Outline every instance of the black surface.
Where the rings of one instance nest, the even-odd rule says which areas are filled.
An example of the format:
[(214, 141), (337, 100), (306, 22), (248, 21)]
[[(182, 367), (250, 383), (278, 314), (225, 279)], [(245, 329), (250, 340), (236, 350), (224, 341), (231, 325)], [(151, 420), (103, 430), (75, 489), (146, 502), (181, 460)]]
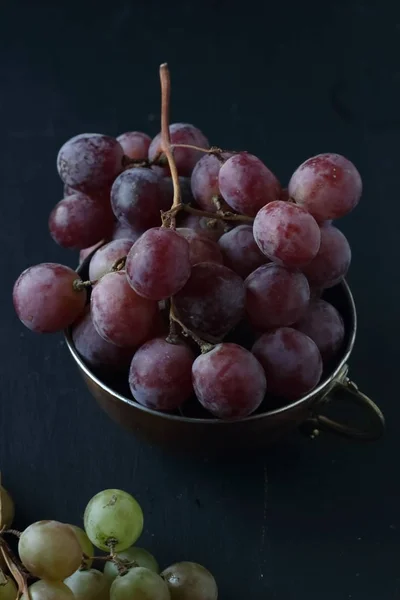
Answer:
[[(283, 600), (394, 599), (399, 597), (399, 419), (398, 378), (399, 298), (398, 195), (400, 104), (400, 9), (386, 1), (287, 2), (234, 5), (230, 2), (133, 2), (117, 0), (110, 2), (3, 1), (0, 26), (1, 246), (1, 345), (0, 464), (4, 481), (16, 500), (19, 526), (44, 517), (79, 523), (88, 498), (105, 487), (120, 487), (137, 495), (147, 517), (142, 543), (155, 553), (163, 566), (177, 559), (193, 559), (210, 567), (219, 582), (221, 600)], [(388, 422), (386, 439), (374, 445), (361, 445), (325, 435), (313, 442), (300, 438), (266, 456), (255, 456), (241, 461), (208, 461), (206, 439), (203, 458), (172, 457), (141, 443), (112, 423), (99, 409), (81, 383), (61, 336), (33, 336), (16, 320), (11, 303), (11, 288), (16, 277), (25, 266), (46, 260), (76, 263), (76, 256), (56, 247), (47, 233), (47, 216), (63, 190), (54, 167), (57, 150), (68, 137), (86, 130), (115, 134), (133, 128), (155, 134), (159, 128), (158, 63), (169, 61), (173, 80), (173, 120), (193, 122), (221, 147), (248, 149), (263, 158), (285, 183), (298, 164), (315, 153), (334, 150), (354, 160), (364, 179), (365, 193), (357, 210), (339, 224), (352, 241), (353, 261), (349, 278), (358, 308), (359, 331), (350, 374), (383, 408)]]

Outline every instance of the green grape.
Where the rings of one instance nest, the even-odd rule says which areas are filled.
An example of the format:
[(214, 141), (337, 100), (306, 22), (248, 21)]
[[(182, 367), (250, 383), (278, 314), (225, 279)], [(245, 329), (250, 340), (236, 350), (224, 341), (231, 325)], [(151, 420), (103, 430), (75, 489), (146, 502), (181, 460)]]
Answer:
[(0, 600), (16, 600), (18, 590), (14, 580), (9, 577), (3, 575), (0, 579), (1, 583), (0, 584)]
[(114, 581), (111, 586), (110, 595), (110, 600), (171, 600), (167, 585), (159, 575), (150, 570), (143, 567), (131, 568), (125, 575), (119, 575)]
[(50, 580), (61, 581), (70, 575), (80, 567), (82, 559), (82, 551), (79, 541), (70, 526), (56, 521), (39, 521), (29, 526), (22, 534), (19, 540), (18, 550), (21, 561), (31, 574), (39, 578)]
[[(73, 530), (79, 541), (83, 554), (90, 557), (94, 556), (94, 549), (92, 544), (84, 530), (77, 526), (73, 525), (69, 525)], [(84, 559), (85, 568), (90, 569), (94, 560), (88, 560)]]
[[(62, 582), (39, 580), (31, 585), (29, 589), (31, 600), (74, 600), (74, 596), (70, 589)], [(21, 600), (29, 600), (25, 593), (21, 598)]]
[(92, 543), (98, 548), (109, 552), (111, 546), (116, 552), (125, 550), (135, 543), (142, 532), (143, 528), (143, 514), (140, 506), (134, 498), (129, 494), (121, 490), (115, 489), (109, 489), (101, 492), (94, 496), (87, 505), (84, 516), (84, 526), (87, 534)]
[(218, 596), (218, 589), (214, 578), (208, 570), (199, 564), (192, 562), (181, 562), (172, 565), (163, 571), (161, 575), (167, 583), (170, 592), (171, 600), (217, 600)]
[(4, 487), (0, 486), (0, 508), (1, 506), (0, 515), (0, 529), (3, 527), (9, 528), (11, 525), (14, 518), (15, 510), (13, 501), (10, 495)]
[(72, 591), (75, 599), (78, 600), (108, 600), (110, 585), (103, 573), (95, 569), (91, 569), (89, 570), (79, 570), (74, 573), (68, 578), (64, 580), (65, 585)]
[[(138, 566), (146, 568), (158, 574), (159, 572), (159, 566), (156, 560), (147, 550), (134, 546), (116, 555), (119, 559), (137, 563)], [(105, 564), (104, 573), (110, 583), (118, 576), (118, 569), (114, 562), (110, 561)]]

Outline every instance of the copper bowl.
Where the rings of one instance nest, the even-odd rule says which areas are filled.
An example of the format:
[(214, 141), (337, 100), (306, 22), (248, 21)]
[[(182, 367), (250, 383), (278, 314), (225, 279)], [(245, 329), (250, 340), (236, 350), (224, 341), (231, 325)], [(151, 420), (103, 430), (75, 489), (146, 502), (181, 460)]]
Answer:
[[(233, 421), (223, 421), (213, 418), (196, 418), (154, 411), (139, 404), (132, 398), (124, 395), (102, 381), (83, 361), (74, 347), (70, 330), (65, 332), (66, 343), (90, 392), (108, 415), (118, 423), (151, 443), (160, 444), (172, 449), (207, 449), (223, 450), (262, 447), (275, 442), (293, 430), (300, 427), (302, 431), (313, 437), (323, 430), (360, 440), (375, 440), (383, 435), (385, 424), (382, 412), (347, 376), (349, 359), (355, 342), (357, 323), (355, 304), (349, 286), (344, 281), (327, 292), (326, 299), (336, 306), (344, 320), (347, 333), (341, 356), (323, 377), (320, 384), (310, 393), (295, 402), (264, 412), (258, 412), (244, 419)], [(351, 409), (349, 404), (361, 407), (368, 418), (368, 425), (361, 427), (349, 424)], [(334, 420), (323, 413), (336, 407), (338, 399), (345, 408), (343, 422)], [(77, 269), (81, 276), (85, 276), (90, 257)]]

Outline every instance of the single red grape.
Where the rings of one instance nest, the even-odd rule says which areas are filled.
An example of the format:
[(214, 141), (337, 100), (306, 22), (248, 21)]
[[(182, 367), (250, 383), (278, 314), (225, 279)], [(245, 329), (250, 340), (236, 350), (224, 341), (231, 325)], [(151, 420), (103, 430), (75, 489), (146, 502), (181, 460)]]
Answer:
[(112, 232), (111, 241), (121, 239), (130, 239), (133, 243), (142, 235), (142, 231), (138, 231), (133, 228), (128, 224), (122, 223), (118, 221), (114, 224), (113, 234)]
[(286, 268), (273, 263), (269, 263), (260, 267), (250, 274), (245, 281), (246, 291), (246, 309), (250, 322), (256, 330), (263, 331), (278, 327), (291, 325), (300, 319), (306, 312), (310, 299), (310, 289), (306, 278), (302, 273), (290, 271)]
[(310, 337), (316, 344), (324, 361), (336, 355), (343, 343), (345, 332), (343, 320), (339, 313), (334, 306), (321, 299), (311, 302), (303, 318), (294, 325), (295, 328)]
[(310, 392), (319, 382), (322, 372), (322, 360), (318, 348), (313, 340), (301, 332), (289, 327), (284, 327), (262, 335), (254, 344), (252, 351), (263, 367), (267, 378), (269, 392), (289, 400), (295, 400)]
[(229, 230), (224, 222), (218, 219), (212, 219), (195, 215), (183, 211), (177, 215), (177, 225), (181, 228), (188, 228), (200, 233), (208, 237), (214, 241), (218, 241), (221, 236), (227, 231)]
[(132, 288), (143, 297), (158, 300), (166, 299), (179, 291), (186, 283), (190, 275), (191, 270), (189, 244), (181, 235), (172, 229), (160, 228), (152, 228), (145, 232), (131, 248), (126, 261), (126, 271), (128, 280)]
[(77, 291), (74, 287), (74, 280), (80, 280), (79, 275), (67, 266), (51, 263), (43, 263), (27, 269), (21, 274), (14, 285), (13, 296), (14, 307), (19, 318), (25, 326), (36, 332), (47, 333), (59, 331), (64, 329), (77, 319), (84, 309), (87, 297), (87, 293), (85, 289)]
[(117, 260), (121, 259), (127, 256), (133, 244), (132, 240), (126, 239), (120, 239), (109, 242), (96, 251), (91, 260), (89, 266), (89, 278), (91, 281), (95, 281), (99, 279), (104, 275), (109, 272)]
[(176, 231), (186, 239), (189, 245), (189, 250), (190, 262), (192, 266), (202, 262), (212, 262), (222, 264), (223, 260), (221, 251), (217, 243), (201, 233), (188, 228), (178, 228)]
[[(179, 176), (179, 183), (181, 195), (181, 202), (185, 204), (193, 204), (194, 200), (191, 189), (190, 178)], [(165, 190), (166, 200), (165, 199), (166, 206), (165, 210), (167, 210), (171, 207), (173, 200), (173, 185), (171, 177), (167, 176), (162, 178), (162, 186)]]
[(264, 398), (267, 387), (266, 379), (261, 365), (249, 351), (239, 345), (230, 343), (223, 343), (217, 345), (210, 351), (197, 357), (192, 367), (193, 383), (197, 398), (204, 407), (217, 417), (224, 419), (244, 418), (256, 410)]
[(124, 271), (105, 274), (98, 283), (94, 286), (91, 297), (91, 309), (93, 324), (100, 335), (107, 341), (121, 347), (130, 347), (137, 346), (147, 340), (152, 327), (153, 320), (158, 311), (157, 303), (139, 296), (129, 285)]
[[(190, 124), (178, 123), (170, 124), (170, 135), (172, 144), (188, 144), (207, 149), (209, 148), (209, 143), (207, 139), (200, 130)], [(203, 154), (202, 152), (186, 148), (176, 148), (173, 150), (175, 162), (180, 176), (190, 176), (193, 169), (198, 160)], [(161, 144), (161, 134), (159, 133), (152, 141), (149, 148), (148, 157), (150, 161), (154, 160), (162, 153)]]
[(91, 134), (87, 133), (76, 136), (67, 141), (60, 149), (57, 160), (57, 166), (59, 174), (64, 183), (75, 189), (88, 193), (94, 192), (112, 184), (113, 180), (122, 170), (123, 149), (115, 138), (100, 134)]
[(351, 262), (351, 251), (349, 243), (343, 233), (338, 229), (331, 225), (321, 227), (321, 242), (319, 251), (315, 258), (307, 265), (302, 269), (308, 280), (311, 287), (323, 289), (332, 287), (338, 283), (345, 277)]
[(71, 332), (73, 342), (78, 353), (89, 367), (106, 369), (112, 371), (116, 371), (128, 369), (134, 353), (134, 348), (121, 348), (103, 339), (94, 327), (89, 307), (88, 307), (84, 314), (73, 324)]
[(87, 195), (80, 192), (77, 192), (72, 195), (65, 198), (58, 203), (52, 211), (49, 218), (49, 227), (50, 233), (55, 242), (66, 248), (84, 249), (97, 243), (98, 242), (111, 236), (113, 228), (113, 216), (111, 206), (97, 202)]
[(191, 372), (195, 356), (191, 349), (184, 343), (171, 344), (161, 337), (149, 341), (138, 349), (132, 361), (129, 374), (129, 383), (132, 394), (139, 403), (149, 408), (163, 411), (176, 409), (192, 395), (193, 389)]
[(225, 265), (244, 278), (260, 266), (268, 262), (267, 258), (260, 250), (253, 236), (253, 227), (250, 225), (239, 225), (221, 236), (218, 243), (222, 251)]
[(225, 161), (233, 155), (225, 152), (221, 157), (211, 154), (204, 154), (194, 167), (191, 178), (191, 187), (194, 199), (203, 210), (211, 212), (216, 212), (217, 208), (216, 199), (224, 204), (226, 209), (230, 209), (222, 199), (220, 195), (219, 183), (218, 178), (220, 170)]
[(229, 158), (220, 169), (218, 180), (220, 192), (225, 201), (236, 211), (242, 214), (251, 216), (255, 216), (260, 209), (270, 202), (279, 199), (281, 192), (281, 188), (279, 182), (273, 173), (255, 156), (247, 153), (238, 153)]
[(318, 155), (307, 160), (294, 172), (289, 183), (289, 196), (294, 199), (297, 204), (301, 205), (308, 211), (320, 222), (331, 219), (336, 219), (349, 213), (358, 204), (362, 191), (362, 181), (359, 173), (353, 163), (341, 155), (332, 153)]
[(298, 268), (307, 264), (316, 256), (320, 246), (321, 236), (319, 226), (313, 217), (304, 209), (289, 202), (275, 201), (265, 206), (258, 212), (253, 225), (254, 237), (261, 251), (273, 261), (291, 268)]
[(187, 282), (174, 298), (175, 307), (179, 317), (187, 328), (198, 333), (201, 338), (212, 341), (221, 339), (227, 333), (238, 323), (244, 314), (245, 300), (245, 289), (243, 280), (233, 271), (222, 265), (208, 262), (195, 265)]
[(147, 160), (148, 150), (151, 142), (151, 138), (146, 134), (141, 132), (133, 131), (124, 133), (117, 137), (117, 140), (120, 144), (124, 152), (124, 154), (130, 158), (140, 160)]
[(143, 231), (150, 227), (156, 226), (161, 224), (161, 216), (160, 211), (165, 208), (164, 201), (164, 193), (161, 185), (162, 179), (150, 169), (137, 167), (126, 170), (117, 177), (112, 187), (111, 194), (111, 203), (114, 213), (118, 220), (124, 224), (128, 224), (134, 229), (138, 231)]

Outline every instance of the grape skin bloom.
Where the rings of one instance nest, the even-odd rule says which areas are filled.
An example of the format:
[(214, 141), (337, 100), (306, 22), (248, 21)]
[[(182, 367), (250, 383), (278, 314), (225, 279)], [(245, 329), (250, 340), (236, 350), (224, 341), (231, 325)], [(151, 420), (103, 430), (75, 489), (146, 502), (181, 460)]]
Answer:
[(291, 203), (280, 201), (274, 201), (265, 206), (258, 212), (253, 225), (254, 237), (261, 251), (271, 260), (279, 264), (292, 268), (299, 268), (305, 266), (317, 255), (321, 241), (320, 229), (315, 219), (304, 209)]
[(229, 343), (217, 344), (211, 351), (199, 356), (195, 361), (192, 368), (193, 382), (196, 395), (202, 405), (213, 414), (222, 419), (232, 419), (246, 417), (256, 410), (263, 400), (267, 389), (267, 382), (262, 367), (252, 354), (237, 344)]
[(362, 193), (362, 181), (359, 173), (354, 165), (347, 159), (340, 155), (332, 153), (324, 153), (308, 159), (294, 172), (289, 183), (288, 189), (290, 197), (312, 214), (318, 222), (339, 218), (344, 216), (354, 209), (358, 203)]
[(124, 348), (132, 348), (139, 345), (145, 341), (152, 329), (153, 321), (158, 310), (157, 303), (138, 295), (129, 284), (124, 271), (108, 273), (93, 288), (91, 299), (91, 311), (93, 324), (100, 336), (108, 342)]
[(81, 279), (76, 272), (68, 267), (53, 263), (43, 263), (27, 268), (19, 277), (14, 285), (13, 296), (14, 307), (19, 318), (25, 326), (36, 332), (45, 333), (50, 333), (63, 330), (76, 320), (83, 311), (87, 297), (86, 290), (74, 290), (74, 282)]
[(175, 294), (185, 285), (191, 273), (191, 269), (189, 245), (186, 239), (173, 230), (164, 228), (153, 228), (146, 231), (131, 248), (126, 261), (126, 272), (129, 283), (135, 292), (145, 298), (158, 301), (166, 299)]
[(122, 170), (123, 150), (115, 138), (100, 134), (85, 133), (76, 136), (67, 141), (60, 149), (57, 159), (57, 168), (62, 181), (73, 188), (90, 194), (111, 184), (115, 178)]
[(254, 345), (252, 351), (263, 367), (268, 381), (269, 392), (287, 400), (295, 400), (311, 391), (319, 382), (322, 372), (322, 360), (319, 350), (313, 340), (301, 332), (289, 327), (283, 327), (271, 332), (263, 334)]

